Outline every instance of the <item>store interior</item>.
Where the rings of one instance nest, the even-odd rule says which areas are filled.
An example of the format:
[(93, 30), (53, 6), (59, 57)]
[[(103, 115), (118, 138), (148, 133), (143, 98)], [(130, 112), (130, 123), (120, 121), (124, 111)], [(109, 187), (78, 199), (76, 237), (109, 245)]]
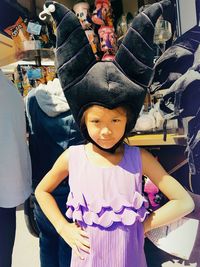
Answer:
[[(37, 86), (41, 83), (46, 83), (56, 77), (56, 72), (54, 59), (55, 39), (54, 26), (48, 15), (46, 20), (42, 21), (40, 17), (45, 1), (39, 0), (33, 0), (29, 1), (21, 0), (16, 1), (2, 0), (0, 4), (0, 15), (1, 19), (0, 30), (0, 67), (4, 72), (15, 84), (24, 98), (32, 88)], [(138, 145), (186, 145), (187, 141), (186, 137), (187, 135), (188, 117), (173, 116), (167, 113), (163, 115), (159, 112), (161, 100), (163, 102), (163, 97), (170, 89), (172, 82), (165, 85), (162, 79), (172, 79), (169, 77), (158, 77), (161, 76), (166, 76), (161, 57), (165, 58), (165, 52), (175, 43), (184, 36), (194, 39), (198, 42), (198, 38), (192, 31), (199, 23), (199, 2), (196, 0), (172, 0), (174, 7), (172, 11), (164, 18), (159, 19), (156, 24), (154, 39), (155, 45), (155, 74), (154, 81), (148, 91), (143, 108), (142, 114), (133, 130), (134, 137), (132, 143)], [(132, 21), (137, 14), (152, 4), (159, 1), (153, 0), (120, 0), (102, 1), (110, 4), (109, 18), (100, 25), (99, 21), (95, 20), (94, 15), (97, 1), (91, 0), (85, 1), (66, 0), (58, 1), (74, 11), (79, 17), (79, 4), (86, 2), (87, 10), (85, 23), (80, 21), (91, 44), (92, 48), (97, 60), (112, 60), (126, 33)], [(108, 47), (101, 44), (100, 40), (102, 39), (101, 32), (102, 25), (108, 27), (114, 43)], [(175, 70), (169, 66), (171, 72), (186, 72), (193, 63), (190, 59), (183, 70)], [(189, 57), (193, 55), (197, 49), (196, 44)], [(163, 103), (166, 110), (166, 103), (171, 97), (166, 98)]]
[[(200, 194), (199, 180), (200, 176), (200, 139), (199, 135), (200, 129), (200, 106), (199, 102), (200, 90), (200, 24), (199, 20), (200, 8), (200, 0), (172, 0), (174, 8), (168, 17), (161, 17), (157, 24), (154, 38), (155, 44), (155, 74), (152, 84), (148, 90), (144, 105), (136, 125), (129, 139), (129, 144), (146, 147), (153, 153), (167, 170), (189, 190), (198, 195)], [(43, 22), (39, 17), (43, 10), (44, 0), (9, 0), (0, 0), (0, 67), (7, 76), (13, 81), (24, 98), (33, 87), (37, 87), (41, 83), (46, 83), (56, 77), (56, 71), (54, 59), (55, 39), (54, 26), (49, 17)], [(63, 0), (57, 0), (71, 9), (80, 17), (80, 12), (75, 10), (75, 4), (83, 3), (88, 5), (86, 20), (80, 20), (88, 38), (92, 38), (91, 45), (97, 60), (112, 60), (135, 16), (151, 4), (160, 1), (152, 0), (101, 0), (110, 3), (111, 12), (102, 25), (98, 24), (98, 20), (93, 18), (96, 5), (94, 0), (83, 1)], [(101, 43), (102, 38), (100, 29), (103, 25), (112, 28), (112, 37), (116, 41), (105, 48)], [(200, 260), (195, 258), (191, 258), (185, 263), (189, 264), (195, 261), (200, 265)], [(199, 79), (192, 79), (194, 71)], [(16, 38), (15, 32), (20, 33)], [(153, 262), (154, 267), (158, 266)]]

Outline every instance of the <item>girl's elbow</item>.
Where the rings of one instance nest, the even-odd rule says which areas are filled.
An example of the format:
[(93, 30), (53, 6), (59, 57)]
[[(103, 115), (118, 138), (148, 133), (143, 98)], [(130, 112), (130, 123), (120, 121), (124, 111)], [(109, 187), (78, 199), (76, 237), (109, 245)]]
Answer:
[(195, 208), (195, 204), (191, 196), (189, 194), (189, 196), (186, 202), (185, 206), (187, 214), (191, 213)]
[(42, 191), (40, 190), (39, 186), (37, 186), (34, 193), (37, 200), (37, 202), (40, 197)]

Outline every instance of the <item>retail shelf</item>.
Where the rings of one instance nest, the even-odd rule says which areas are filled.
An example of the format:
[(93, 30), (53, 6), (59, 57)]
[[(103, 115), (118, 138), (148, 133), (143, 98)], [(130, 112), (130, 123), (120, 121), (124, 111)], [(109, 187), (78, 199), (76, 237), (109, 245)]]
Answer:
[(30, 61), (35, 61), (37, 65), (41, 65), (41, 60), (44, 59), (53, 60), (54, 58), (54, 51), (53, 49), (43, 48), (42, 49), (26, 50), (21, 52), (17, 54), (17, 60)]
[(128, 142), (130, 145), (141, 146), (156, 146), (173, 145), (186, 145), (186, 135), (182, 135), (177, 133), (169, 133), (168, 132), (166, 141), (164, 141), (163, 134), (164, 133), (161, 133), (157, 134), (143, 134), (132, 136), (128, 138)]

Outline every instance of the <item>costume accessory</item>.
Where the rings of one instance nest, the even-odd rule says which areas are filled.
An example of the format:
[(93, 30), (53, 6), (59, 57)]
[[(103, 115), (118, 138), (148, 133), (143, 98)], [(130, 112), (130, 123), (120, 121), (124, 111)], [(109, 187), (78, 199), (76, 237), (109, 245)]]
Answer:
[(126, 131), (133, 129), (144, 101), (147, 88), (151, 82), (153, 71), (154, 46), (153, 40), (155, 24), (159, 16), (164, 12), (169, 12), (172, 5), (170, 0), (164, 0), (153, 4), (135, 17), (119, 49), (116, 54), (115, 59), (111, 62), (97, 62), (93, 53), (91, 47), (76, 15), (62, 4), (52, 1), (48, 1), (44, 4), (47, 9), (54, 10), (51, 14), (57, 26), (56, 59), (58, 75), (63, 89), (73, 115), (80, 128), (82, 115), (87, 108), (92, 105), (100, 105), (110, 109), (120, 106), (128, 106), (132, 115), (129, 119), (129, 124)]

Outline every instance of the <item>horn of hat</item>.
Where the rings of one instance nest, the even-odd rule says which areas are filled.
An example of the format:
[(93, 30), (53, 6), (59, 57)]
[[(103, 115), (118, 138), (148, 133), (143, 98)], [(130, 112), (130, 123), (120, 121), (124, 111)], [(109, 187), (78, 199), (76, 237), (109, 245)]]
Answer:
[(47, 1), (45, 4), (46, 8), (54, 6), (54, 10), (51, 14), (56, 24), (56, 65), (58, 74), (61, 79), (61, 83), (64, 91), (70, 87), (83, 77), (85, 74), (96, 61), (96, 60), (86, 35), (78, 19), (74, 13), (69, 9), (65, 6), (59, 3), (52, 1)]

